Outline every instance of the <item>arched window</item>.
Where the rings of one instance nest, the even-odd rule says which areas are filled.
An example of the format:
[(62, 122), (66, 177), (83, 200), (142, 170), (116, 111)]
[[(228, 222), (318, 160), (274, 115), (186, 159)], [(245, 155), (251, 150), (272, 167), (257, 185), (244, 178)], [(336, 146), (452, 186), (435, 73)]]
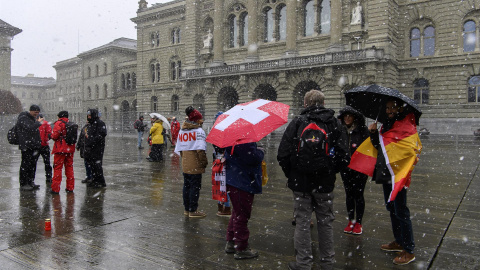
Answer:
[(131, 90), (131, 80), (130, 73), (127, 73), (126, 76), (126, 88), (127, 90)]
[(410, 33), (410, 56), (413, 57), (418, 57), (420, 54), (421, 42), (420, 39), (421, 34), (419, 29), (417, 28), (413, 28)]
[(98, 95), (100, 95), (99, 86), (97, 85), (95, 85), (95, 99), (97, 99), (98, 100), (100, 96)]
[(475, 50), (477, 41), (476, 32), (476, 24), (473, 20), (469, 20), (464, 23), (463, 30), (463, 51), (466, 52), (472, 52)]
[(320, 22), (319, 33), (326, 34), (330, 33), (331, 25), (331, 13), (330, 0), (323, 0), (322, 2), (321, 0), (320, 11)]
[(468, 102), (480, 103), (480, 76), (474, 76), (470, 78), (468, 82), (468, 91), (467, 96)]
[(274, 41), (274, 35), (273, 37), (274, 30), (274, 26), (273, 9), (269, 7), (267, 7), (264, 11), (264, 41), (266, 42), (270, 42)]
[(172, 105), (171, 110), (173, 112), (178, 112), (180, 108), (179, 98), (178, 95), (173, 95), (171, 99), (171, 107)]
[(177, 78), (176, 74), (177, 74), (176, 68), (176, 64), (175, 62), (171, 62), (171, 80), (176, 80)]
[(133, 72), (132, 75), (132, 89), (135, 90), (136, 88), (136, 73)]
[(286, 13), (286, 9), (287, 9), (285, 5), (281, 5), (278, 12), (278, 40), (285, 40), (286, 38), (286, 24), (287, 22), (286, 17), (287, 17)]
[(122, 73), (121, 76), (121, 89), (125, 90), (126, 83), (125, 78), (125, 74)]
[(180, 29), (178, 28), (174, 28), (171, 32), (171, 40), (172, 44), (176, 44), (180, 43), (181, 39), (180, 35), (181, 33)]
[(106, 83), (103, 85), (103, 96), (105, 99), (108, 98), (108, 87)]
[(239, 31), (238, 30), (237, 18), (235, 15), (231, 15), (229, 18), (229, 46), (230, 48), (237, 47), (237, 40)]
[(202, 115), (205, 115), (205, 99), (203, 95), (201, 94), (196, 94), (193, 99), (193, 107), (199, 111)]
[(155, 45), (155, 33), (151, 33), (150, 37), (151, 39), (151, 47), (154, 47)]
[(429, 26), (424, 29), (423, 41), (424, 43), (423, 49), (424, 47), (424, 55), (427, 56), (433, 56), (435, 51), (435, 29), (433, 26)]
[(155, 64), (151, 64), (150, 67), (151, 82), (154, 83), (155, 81), (155, 73), (156, 75), (155, 68)]
[(159, 82), (160, 82), (160, 65), (158, 62), (156, 65), (156, 81)]
[(87, 67), (87, 78), (90, 78), (91, 76), (91, 68), (89, 67)]
[(92, 92), (90, 87), (87, 87), (87, 98), (90, 99), (92, 98)]
[(314, 0), (310, 0), (305, 2), (304, 11), (304, 36), (312, 36), (314, 33), (315, 13), (314, 6)]
[(178, 76), (176, 76), (180, 79), (182, 76), (182, 66), (181, 61), (177, 61), (177, 72)]
[(157, 48), (160, 44), (160, 36), (158, 30), (157, 32), (155, 32), (156, 44)]
[(156, 112), (157, 112), (158, 108), (158, 98), (156, 96), (152, 96), (151, 99), (151, 111)]
[(244, 46), (248, 45), (248, 14), (247, 12), (243, 12), (240, 16), (239, 26), (240, 28), (240, 35), (239, 40), (240, 38), (240, 46)]
[(415, 27), (411, 28), (409, 36), (410, 44), (410, 57), (431, 56), (435, 55), (435, 28), (429, 24), (431, 22), (425, 22), (423, 23), (419, 22)]
[(428, 104), (429, 102), (429, 81), (423, 78), (421, 78), (414, 81), (414, 100), (416, 104)]
[(107, 69), (107, 63), (104, 63), (104, 75), (106, 75), (108, 70)]
[(97, 64), (95, 67), (95, 76), (98, 77), (99, 75), (99, 67)]

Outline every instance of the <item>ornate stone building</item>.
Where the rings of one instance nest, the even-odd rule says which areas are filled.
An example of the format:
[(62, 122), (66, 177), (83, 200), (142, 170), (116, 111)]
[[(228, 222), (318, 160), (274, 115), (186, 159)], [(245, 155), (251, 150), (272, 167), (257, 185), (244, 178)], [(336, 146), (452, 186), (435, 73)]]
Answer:
[(136, 60), (137, 54), (136, 49), (137, 43), (134, 39), (120, 38), (109, 43), (91, 50), (82, 53), (77, 56), (81, 59), (80, 63), (83, 98), (82, 110), (84, 114), (88, 108), (95, 108), (100, 111), (104, 120), (113, 124), (114, 129), (125, 125), (131, 126), (130, 122), (135, 119), (136, 105), (136, 100), (135, 93), (137, 81), (136, 76)]
[(84, 97), (83, 84), (83, 80), (82, 63), (80, 58), (76, 57), (58, 62), (54, 66), (57, 76), (57, 85), (54, 93), (48, 94), (49, 99), (44, 106), (48, 111), (52, 111), (56, 120), (56, 115), (59, 111), (66, 110), (69, 112), (69, 119), (81, 123), (85, 118), (85, 110), (83, 110)]
[(22, 30), (11, 25), (7, 23), (0, 19), (0, 89), (5, 90), (10, 90), (11, 86), (11, 53), (13, 50), (11, 47), (11, 41), (14, 36), (22, 32)]
[(137, 24), (137, 67), (138, 83), (137, 90), (138, 110), (142, 112), (158, 111), (166, 115), (183, 116), (183, 108), (192, 104), (204, 112), (208, 122), (218, 110), (225, 110), (236, 104), (258, 98), (274, 100), (290, 104), (294, 114), (301, 108), (303, 94), (312, 88), (318, 88), (325, 92), (327, 106), (339, 110), (344, 104), (343, 93), (354, 86), (375, 83), (398, 89), (418, 102), (424, 113), (420, 124), (435, 131), (448, 127), (469, 135), (474, 128), (479, 128), (480, 104), (480, 55), (479, 30), (480, 0), (459, 1), (455, 0), (389, 0), (367, 1), (337, 0), (179, 0), (148, 6), (145, 0), (140, 0), (136, 17), (131, 20)]

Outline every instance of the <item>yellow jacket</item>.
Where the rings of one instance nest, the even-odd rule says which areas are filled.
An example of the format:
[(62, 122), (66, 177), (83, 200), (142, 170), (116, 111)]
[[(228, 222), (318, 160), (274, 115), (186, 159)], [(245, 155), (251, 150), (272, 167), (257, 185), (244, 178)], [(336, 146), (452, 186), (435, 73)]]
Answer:
[(150, 135), (152, 139), (152, 144), (164, 144), (163, 129), (163, 121), (159, 120), (156, 120), (150, 130)]

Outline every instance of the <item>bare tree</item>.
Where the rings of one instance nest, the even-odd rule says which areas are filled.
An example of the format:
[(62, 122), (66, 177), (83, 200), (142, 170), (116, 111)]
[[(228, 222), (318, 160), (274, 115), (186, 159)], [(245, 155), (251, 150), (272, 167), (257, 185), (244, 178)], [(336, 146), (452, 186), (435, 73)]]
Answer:
[(9, 91), (5, 90), (0, 90), (0, 114), (17, 114), (21, 112), (22, 110), (22, 106), (20, 100), (16, 97)]

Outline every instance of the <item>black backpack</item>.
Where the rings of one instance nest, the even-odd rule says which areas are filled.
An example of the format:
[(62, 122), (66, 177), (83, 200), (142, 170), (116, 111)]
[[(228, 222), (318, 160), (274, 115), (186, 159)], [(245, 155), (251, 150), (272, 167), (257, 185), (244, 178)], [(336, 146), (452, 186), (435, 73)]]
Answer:
[(334, 171), (333, 150), (328, 127), (326, 123), (308, 120), (306, 126), (302, 125), (300, 129), (299, 140), (297, 150), (295, 157), (296, 168), (307, 174), (315, 174), (319, 173), (324, 174), (329, 174)]
[(9, 131), (8, 129), (7, 139), (10, 144), (15, 145), (19, 145), (19, 140), (17, 132), (16, 125), (14, 125)]
[(66, 132), (65, 138), (65, 142), (69, 145), (72, 145), (76, 143), (77, 142), (78, 134), (78, 126), (76, 123), (72, 122), (66, 122), (62, 120), (59, 120), (65, 124)]

